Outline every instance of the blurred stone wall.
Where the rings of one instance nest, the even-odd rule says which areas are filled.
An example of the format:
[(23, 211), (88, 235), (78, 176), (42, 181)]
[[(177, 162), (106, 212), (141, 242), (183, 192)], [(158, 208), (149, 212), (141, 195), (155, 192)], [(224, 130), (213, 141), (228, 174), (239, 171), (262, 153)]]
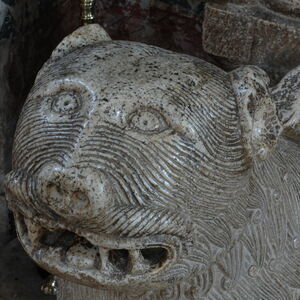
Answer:
[(123, 39), (137, 41), (159, 46), (163, 48), (196, 56), (209, 60), (211, 58), (203, 51), (202, 42), (202, 27), (204, 12), (204, 2), (199, 0), (95, 0), (95, 9), (96, 21), (102, 25), (109, 33), (113, 39)]

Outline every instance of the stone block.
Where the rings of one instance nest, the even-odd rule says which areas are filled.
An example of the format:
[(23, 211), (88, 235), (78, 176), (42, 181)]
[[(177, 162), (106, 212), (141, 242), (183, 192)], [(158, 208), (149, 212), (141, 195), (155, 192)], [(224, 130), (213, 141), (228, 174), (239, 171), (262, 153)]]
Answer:
[(204, 50), (211, 54), (227, 59), (226, 64), (229, 68), (243, 64), (252, 64), (260, 66), (270, 73), (273, 80), (277, 81), (286, 73), (300, 64), (300, 19), (280, 15), (264, 6), (239, 5), (230, 3), (228, 4), (207, 4), (203, 26), (203, 46)]

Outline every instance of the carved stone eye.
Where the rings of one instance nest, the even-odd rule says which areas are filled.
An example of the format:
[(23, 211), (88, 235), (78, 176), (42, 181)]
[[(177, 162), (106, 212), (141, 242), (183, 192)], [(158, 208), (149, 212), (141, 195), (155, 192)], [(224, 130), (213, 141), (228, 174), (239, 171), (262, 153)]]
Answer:
[(68, 114), (68, 115), (72, 114), (76, 112), (80, 109), (82, 104), (81, 97), (78, 93), (71, 91), (67, 91), (69, 92), (63, 92), (51, 97), (51, 109), (55, 112), (61, 114)]
[(138, 111), (132, 114), (129, 123), (130, 128), (139, 131), (146, 133), (159, 133), (167, 129), (169, 127), (168, 126), (164, 118), (159, 112), (152, 110), (141, 110), (143, 111)]

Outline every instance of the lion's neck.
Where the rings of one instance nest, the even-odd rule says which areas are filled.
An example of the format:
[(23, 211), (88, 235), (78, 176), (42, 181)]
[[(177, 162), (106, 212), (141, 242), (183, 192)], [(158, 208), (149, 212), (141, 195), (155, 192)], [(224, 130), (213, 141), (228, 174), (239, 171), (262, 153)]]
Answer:
[[(255, 164), (250, 180), (247, 201), (247, 210), (250, 216), (238, 236), (232, 247), (223, 250), (223, 254), (218, 259), (218, 269), (214, 274), (214, 283), (208, 294), (208, 299), (229, 299), (233, 298), (240, 299), (256, 299), (260, 298), (269, 299), (299, 299), (300, 287), (300, 280), (298, 275), (300, 254), (300, 210), (299, 205), (300, 201), (299, 184), (300, 173), (299, 162), (299, 146), (283, 139), (279, 143), (278, 147), (269, 159)], [(221, 280), (216, 280), (216, 276), (221, 276)], [(235, 218), (233, 213), (230, 218)], [(233, 237), (235, 230), (231, 232)], [(218, 285), (218, 281), (224, 283)]]

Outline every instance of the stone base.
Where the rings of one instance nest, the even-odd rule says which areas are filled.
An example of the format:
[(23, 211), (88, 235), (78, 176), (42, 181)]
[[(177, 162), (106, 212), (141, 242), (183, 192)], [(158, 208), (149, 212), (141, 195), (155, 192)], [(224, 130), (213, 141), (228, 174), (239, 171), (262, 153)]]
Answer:
[(59, 290), (58, 291), (57, 300), (116, 300), (125, 299), (123, 295), (121, 293), (114, 291), (100, 290), (91, 288), (84, 286), (68, 281), (61, 279), (57, 279), (58, 281), (58, 286)]

